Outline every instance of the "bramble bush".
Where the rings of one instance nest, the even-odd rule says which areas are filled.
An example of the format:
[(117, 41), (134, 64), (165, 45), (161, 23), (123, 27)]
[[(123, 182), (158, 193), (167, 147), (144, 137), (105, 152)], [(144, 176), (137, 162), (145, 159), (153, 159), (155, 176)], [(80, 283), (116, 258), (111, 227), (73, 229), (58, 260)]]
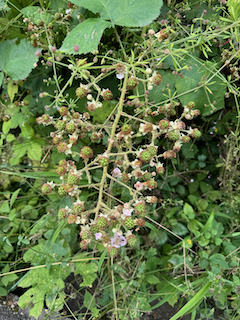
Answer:
[[(0, 37), (1, 133), (0, 139), (1, 153), (1, 232), (0, 236), (1, 266), (0, 294), (4, 296), (18, 287), (24, 288), (18, 303), (21, 308), (29, 307), (31, 315), (37, 319), (46, 305), (47, 316), (54, 312), (68, 313), (76, 319), (100, 319), (107, 316), (113, 319), (139, 319), (142, 314), (151, 312), (165, 302), (174, 305), (179, 302), (182, 307), (170, 320), (174, 320), (190, 312), (194, 320), (197, 314), (204, 319), (213, 319), (216, 308), (221, 309), (227, 319), (237, 319), (239, 315), (239, 289), (240, 283), (238, 250), (240, 241), (238, 210), (239, 104), (239, 0), (185, 2), (151, 0), (149, 7), (144, 0), (119, 2), (102, 0), (12, 1), (1, 1)], [(72, 311), (68, 302), (75, 299), (80, 305)]]

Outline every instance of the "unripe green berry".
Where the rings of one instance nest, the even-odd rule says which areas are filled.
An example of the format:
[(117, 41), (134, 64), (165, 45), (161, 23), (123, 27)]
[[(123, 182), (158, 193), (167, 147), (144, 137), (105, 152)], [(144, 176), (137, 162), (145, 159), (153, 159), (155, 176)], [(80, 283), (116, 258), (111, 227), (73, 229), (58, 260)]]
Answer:
[(146, 150), (144, 151), (142, 151), (139, 156), (139, 158), (141, 161), (148, 162), (151, 160), (152, 156), (150, 152)]
[(78, 87), (75, 92), (77, 97), (81, 99), (87, 96), (87, 92), (88, 93), (86, 89), (82, 87)]
[(108, 222), (106, 218), (104, 217), (99, 217), (97, 221), (97, 224), (98, 228), (103, 229), (107, 227)]
[(99, 232), (99, 227), (98, 226), (94, 224), (95, 225), (90, 225), (90, 230), (92, 235), (94, 235), (94, 234)]
[(65, 159), (61, 159), (59, 162), (59, 166), (63, 166), (66, 167), (67, 165), (67, 161)]
[(82, 250), (86, 250), (88, 246), (88, 242), (86, 240), (82, 240), (79, 245)]
[(125, 221), (124, 219), (124, 224), (127, 229), (133, 229), (135, 224), (133, 219), (130, 217), (126, 217)]
[(95, 132), (93, 132), (90, 137), (90, 140), (93, 142), (95, 142), (99, 141), (99, 135)]
[(67, 143), (63, 142), (60, 142), (57, 147), (58, 151), (61, 153), (65, 152), (67, 149), (68, 148)]
[(51, 192), (52, 190), (52, 188), (50, 184), (49, 183), (45, 183), (42, 187), (41, 190), (43, 194), (47, 194)]
[(73, 122), (70, 122), (66, 124), (66, 129), (69, 133), (73, 133), (74, 132), (76, 128)]
[(72, 210), (73, 213), (78, 215), (82, 213), (85, 209), (83, 204), (79, 203), (78, 203), (76, 204), (75, 204)]
[(145, 172), (143, 175), (144, 180), (146, 181), (152, 178), (152, 174), (149, 172)]
[(192, 101), (188, 103), (187, 102), (187, 106), (190, 110), (191, 109), (195, 107), (195, 103)]
[(68, 108), (63, 106), (58, 110), (61, 116), (67, 115), (68, 113)]
[(93, 154), (93, 150), (89, 147), (88, 146), (84, 146), (81, 150), (80, 156), (85, 159), (87, 159), (92, 158)]
[(134, 210), (135, 208), (135, 210), (137, 214), (142, 216), (145, 215), (146, 211), (146, 206), (144, 202), (139, 202), (141, 203), (136, 204)]
[(108, 89), (106, 90), (104, 90), (102, 94), (103, 99), (107, 101), (110, 100), (112, 100), (113, 96), (112, 92)]
[(136, 245), (137, 241), (137, 239), (135, 235), (131, 235), (126, 238), (128, 244), (133, 247), (134, 246)]
[(67, 182), (69, 185), (73, 185), (78, 183), (79, 179), (79, 178), (76, 174), (70, 173), (68, 175)]
[(147, 146), (147, 151), (151, 153), (150, 154), (153, 156), (156, 156), (157, 154), (157, 147), (153, 146), (149, 146), (148, 148)]
[(122, 176), (122, 182), (124, 183), (128, 183), (128, 182), (130, 179), (128, 174), (127, 173), (123, 173)]
[(153, 76), (152, 81), (155, 85), (160, 85), (162, 81), (162, 76), (159, 74), (157, 74)]
[(181, 136), (179, 131), (174, 130), (170, 132), (167, 134), (167, 135), (170, 140), (175, 141), (179, 140)]
[(130, 77), (127, 81), (127, 88), (130, 90), (134, 90), (138, 84), (139, 83), (137, 78), (135, 77)]
[(191, 134), (192, 138), (196, 138), (196, 139), (201, 137), (201, 132), (196, 128), (194, 129), (193, 130)]
[(60, 176), (66, 175), (65, 174), (67, 170), (66, 167), (60, 166), (59, 166), (56, 171)]
[(124, 135), (129, 135), (127, 134), (131, 133), (132, 128), (131, 127), (130, 125), (126, 124), (124, 124), (121, 128), (121, 133)]
[(117, 248), (116, 248), (112, 246), (110, 246), (109, 248), (108, 246), (107, 253), (107, 254), (113, 257), (117, 255), (118, 251)]
[(67, 210), (65, 208), (61, 208), (60, 210), (59, 208), (58, 215), (58, 219), (61, 220), (66, 218), (67, 216)]
[(98, 161), (101, 166), (103, 166), (103, 167), (108, 165), (109, 163), (109, 161), (107, 157), (101, 157)]
[(184, 143), (188, 143), (189, 142), (191, 138), (188, 136), (182, 136), (181, 141)]
[(58, 120), (56, 124), (55, 123), (55, 128), (58, 130), (64, 130), (66, 126), (66, 122), (63, 120)]
[(87, 240), (85, 239), (89, 239), (91, 236), (91, 235), (90, 231), (86, 230), (82, 231), (80, 233), (81, 238)]
[(58, 187), (58, 194), (61, 196), (65, 196), (67, 194), (63, 185), (62, 185)]
[(158, 186), (157, 182), (153, 179), (149, 179), (146, 183), (146, 187), (151, 188), (149, 189), (154, 189), (158, 187)]
[(165, 119), (161, 119), (163, 120), (160, 120), (159, 124), (159, 128), (163, 130), (168, 128), (169, 126), (169, 121)]

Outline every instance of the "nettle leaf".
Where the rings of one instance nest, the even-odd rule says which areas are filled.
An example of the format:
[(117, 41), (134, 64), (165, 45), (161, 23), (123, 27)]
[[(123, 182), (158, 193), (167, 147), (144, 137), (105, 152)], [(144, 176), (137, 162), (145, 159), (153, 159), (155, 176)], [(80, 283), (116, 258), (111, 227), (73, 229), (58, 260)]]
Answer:
[[(177, 95), (182, 104), (185, 105), (191, 101), (195, 102), (195, 108), (200, 110), (202, 116), (207, 116), (225, 107), (225, 101), (224, 103), (226, 88), (226, 83), (218, 76), (213, 76), (213, 73), (209, 70), (213, 70), (214, 64), (209, 61), (203, 61), (199, 59), (194, 59), (190, 58), (185, 60), (186, 67), (191, 67), (191, 69), (185, 69), (181, 71), (185, 78), (176, 77), (175, 84), (177, 91)], [(200, 87), (201, 82), (205, 82), (206, 86)], [(206, 81), (211, 78), (209, 82)]]
[(34, 67), (34, 63), (38, 62), (38, 58), (34, 53), (40, 49), (32, 47), (30, 42), (25, 39), (21, 40), (20, 44), (16, 44), (17, 39), (8, 40), (0, 43), (0, 54), (1, 58), (0, 63), (0, 70), (6, 73), (14, 80), (20, 80), (26, 78)]
[[(85, 54), (89, 52), (93, 52), (93, 51), (98, 49), (98, 45), (100, 41), (104, 29), (111, 27), (111, 23), (101, 19), (95, 18), (91, 18), (84, 21), (74, 28), (67, 36), (64, 40), (62, 45), (59, 51), (67, 52), (73, 54)], [(74, 45), (79, 45), (79, 51), (77, 52), (74, 51)]]
[(121, 0), (123, 1), (115, 0), (73, 0), (71, 2), (79, 6), (81, 6), (95, 13), (99, 13), (102, 19), (110, 20), (113, 24), (121, 26), (132, 27), (139, 27), (147, 25), (157, 18), (160, 13), (161, 8), (163, 3), (162, 0), (151, 0), (151, 5), (146, 5), (146, 0)]

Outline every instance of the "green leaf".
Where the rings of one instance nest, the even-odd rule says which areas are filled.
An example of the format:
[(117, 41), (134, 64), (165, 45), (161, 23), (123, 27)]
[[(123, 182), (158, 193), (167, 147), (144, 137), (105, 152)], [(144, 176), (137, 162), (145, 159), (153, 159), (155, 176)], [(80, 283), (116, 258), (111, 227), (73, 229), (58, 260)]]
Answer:
[(7, 135), (11, 128), (11, 118), (9, 121), (5, 122), (3, 122), (2, 128), (3, 134)]
[(0, 296), (6, 296), (7, 294), (8, 293), (6, 289), (2, 287), (0, 287)]
[(35, 23), (39, 20), (43, 20), (45, 24), (47, 24), (52, 20), (51, 15), (50, 13), (46, 12), (43, 11), (40, 7), (36, 6), (28, 6), (22, 9), (21, 10), (22, 13), (29, 18), (31, 18), (31, 20), (34, 24)]
[(188, 217), (193, 215), (195, 214), (192, 206), (187, 203), (185, 203), (184, 206), (183, 210), (184, 214)]
[(23, 124), (25, 125), (21, 127), (21, 134), (24, 138), (29, 139), (33, 137), (34, 133), (34, 129), (28, 124)]
[(9, 142), (11, 142), (16, 139), (14, 135), (12, 134), (8, 134), (6, 137), (6, 141)]
[(18, 280), (18, 276), (15, 274), (8, 274), (10, 275), (6, 275), (1, 278), (3, 279), (1, 279), (3, 284), (5, 285), (3, 286), (7, 286), (9, 282), (10, 283), (13, 283), (17, 278)]
[[(218, 74), (212, 78), (213, 74), (210, 70), (214, 70), (215, 65), (209, 61), (204, 61), (200, 59), (187, 58), (184, 62), (186, 66), (191, 66), (192, 70), (183, 69), (182, 72), (185, 78), (176, 77), (175, 84), (180, 101), (184, 105), (191, 101), (195, 101), (195, 108), (201, 110), (201, 115), (206, 116), (210, 115), (212, 113), (225, 107), (225, 100), (226, 84), (223, 79), (222, 80)], [(205, 81), (206, 85), (202, 87), (198, 84), (202, 82), (200, 81)], [(206, 75), (206, 80), (203, 79)], [(212, 102), (217, 101), (217, 104)], [(206, 81), (211, 78), (209, 82)]]
[(10, 206), (11, 208), (14, 203), (21, 189), (20, 187), (18, 190), (17, 188), (16, 192), (15, 190), (11, 197), (10, 204)]
[(171, 320), (175, 320), (179, 319), (182, 316), (186, 314), (200, 302), (204, 297), (208, 291), (211, 285), (211, 283), (209, 282), (207, 282), (194, 296), (191, 300), (182, 307), (174, 316), (169, 319)]
[(31, 144), (27, 144), (27, 151), (29, 159), (36, 161), (40, 161), (41, 159), (42, 154), (42, 150), (40, 145), (34, 142), (29, 143)]
[(96, 305), (95, 300), (95, 298), (90, 294), (88, 290), (85, 290), (84, 301), (83, 303), (85, 307), (89, 309), (92, 313), (93, 318), (94, 317), (98, 317), (97, 316), (99, 312), (95, 305)]
[(177, 225), (173, 227), (172, 232), (173, 232), (178, 235), (181, 236), (182, 236), (188, 233), (188, 229), (182, 224), (181, 223), (177, 223)]
[(227, 2), (228, 10), (230, 14), (232, 19), (235, 21), (237, 21), (239, 19), (240, 15), (240, 0), (228, 0)]
[(102, 102), (102, 106), (101, 108), (97, 108), (95, 111), (91, 112), (89, 112), (92, 117), (93, 115), (93, 122), (98, 123), (104, 123), (104, 122), (111, 113), (115, 107), (117, 103), (117, 101), (113, 100), (111, 101), (104, 101)]
[(149, 238), (150, 240), (155, 242), (158, 245), (163, 245), (166, 241), (167, 243), (168, 237), (168, 236), (166, 231), (159, 230), (156, 232), (152, 230), (151, 231), (149, 234)]
[[(98, 45), (102, 35), (104, 29), (111, 27), (110, 23), (104, 20), (96, 18), (91, 18), (82, 22), (71, 31), (64, 40), (62, 45), (59, 50), (65, 52), (73, 54), (85, 54), (89, 52), (93, 52), (93, 51), (98, 49)], [(74, 51), (74, 45), (79, 45), (79, 51), (77, 52)]]
[(1, 58), (0, 63), (0, 69), (6, 73), (14, 80), (20, 80), (26, 78), (34, 67), (34, 63), (38, 62), (38, 58), (34, 53), (39, 49), (33, 47), (30, 42), (25, 39), (20, 40), (22, 41), (17, 46), (16, 42), (17, 38), (12, 40), (8, 40), (0, 43), (0, 54)]
[(4, 79), (4, 73), (2, 72), (0, 72), (0, 87), (1, 87), (3, 79)]
[(8, 201), (7, 200), (5, 201), (1, 204), (0, 211), (2, 213), (9, 213), (10, 211), (10, 209)]
[(211, 267), (219, 266), (219, 267), (223, 269), (227, 269), (228, 267), (228, 265), (225, 260), (225, 256), (221, 254), (217, 253), (212, 255), (209, 258), (210, 263)]
[(13, 155), (10, 159), (10, 163), (11, 165), (15, 165), (19, 163), (20, 159), (23, 157), (26, 152), (27, 149), (26, 148), (25, 144), (15, 144), (12, 149), (13, 151)]
[(10, 80), (7, 87), (7, 91), (11, 102), (13, 102), (15, 94), (18, 92), (18, 85), (16, 83), (15, 84), (13, 80)]
[(156, 284), (160, 282), (158, 278), (154, 275), (152, 274), (150, 274), (146, 276), (146, 281), (150, 284)]
[(102, 19), (110, 20), (113, 24), (122, 26), (131, 27), (136, 27), (145, 26), (151, 23), (155, 19), (159, 16), (161, 7), (163, 3), (162, 0), (151, 0), (151, 5), (146, 5), (146, 0), (126, 0), (122, 1), (116, 0), (108, 1), (110, 0), (74, 0), (70, 2), (85, 8), (95, 13), (99, 13)]

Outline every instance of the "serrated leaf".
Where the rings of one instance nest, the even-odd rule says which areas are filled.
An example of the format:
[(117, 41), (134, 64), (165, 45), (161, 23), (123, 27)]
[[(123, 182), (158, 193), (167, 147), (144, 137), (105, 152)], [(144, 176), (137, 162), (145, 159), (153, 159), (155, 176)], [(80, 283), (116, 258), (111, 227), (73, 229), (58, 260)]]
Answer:
[(110, 20), (113, 24), (121, 26), (132, 27), (138, 27), (145, 26), (151, 23), (155, 19), (159, 16), (162, 5), (163, 4), (162, 0), (151, 0), (151, 5), (146, 5), (146, 0), (121, 0), (123, 1), (115, 0), (110, 1), (108, 0), (74, 0), (70, 2), (85, 8), (95, 13), (99, 13), (102, 19)]
[[(91, 52), (98, 49), (98, 45), (103, 33), (104, 29), (111, 27), (110, 23), (104, 20), (96, 18), (91, 18), (82, 22), (71, 31), (64, 40), (62, 45), (59, 50), (73, 54), (85, 54)], [(75, 52), (73, 49), (75, 44), (79, 46), (79, 51)]]
[(24, 138), (29, 139), (33, 137), (34, 133), (34, 129), (28, 124), (23, 124), (25, 125), (21, 127), (21, 134)]
[(40, 161), (41, 160), (42, 152), (41, 146), (39, 144), (32, 142), (29, 144), (27, 144), (27, 151), (29, 159), (36, 161)]
[(16, 42), (17, 38), (12, 40), (8, 40), (0, 43), (0, 54), (1, 58), (0, 63), (0, 70), (6, 73), (14, 80), (20, 80), (26, 78), (34, 67), (34, 63), (38, 62), (38, 58), (34, 53), (39, 49), (33, 47), (30, 42), (25, 39), (20, 40), (22, 41), (17, 46)]
[[(195, 102), (195, 108), (200, 110), (202, 116), (207, 116), (218, 110), (225, 108), (225, 100), (226, 84), (219, 76), (215, 76), (212, 78), (213, 74), (208, 70), (212, 70), (215, 66), (209, 61), (205, 61), (198, 59), (194, 59), (190, 58), (185, 60), (185, 64), (193, 69), (187, 71), (187, 69), (181, 71), (185, 78), (176, 77), (175, 84), (180, 102), (184, 105), (191, 101)], [(202, 80), (206, 82), (206, 85), (202, 87), (199, 85)], [(211, 78), (211, 81), (207, 83), (206, 81)], [(214, 101), (217, 101), (217, 104), (214, 104)], [(205, 76), (206, 76), (206, 80), (203, 80)]]
[(13, 165), (18, 164), (20, 159), (23, 157), (26, 152), (27, 149), (26, 148), (25, 144), (17, 144), (15, 145), (14, 145), (12, 149), (13, 149), (13, 155), (10, 159), (10, 164)]
[(22, 13), (29, 18), (31, 18), (31, 21), (36, 24), (37, 20), (43, 20), (47, 25), (51, 20), (51, 14), (43, 11), (40, 7), (36, 6), (28, 6), (22, 9), (21, 10)]

